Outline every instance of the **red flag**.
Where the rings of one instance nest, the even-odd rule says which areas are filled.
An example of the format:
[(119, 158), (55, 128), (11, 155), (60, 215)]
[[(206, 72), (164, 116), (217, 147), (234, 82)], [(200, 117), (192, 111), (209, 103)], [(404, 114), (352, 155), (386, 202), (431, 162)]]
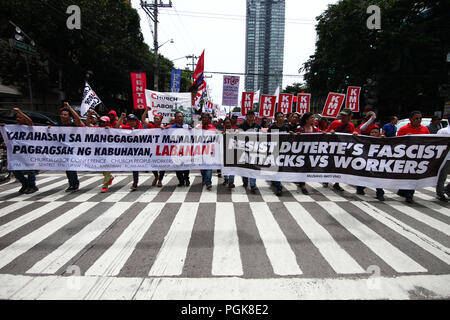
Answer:
[(134, 105), (134, 109), (144, 110), (147, 108), (145, 92), (146, 86), (146, 74), (144, 73), (131, 73), (132, 89)]
[(323, 117), (336, 118), (343, 104), (345, 98), (345, 94), (329, 92), (328, 96), (322, 113)]
[(297, 102), (297, 110), (300, 114), (304, 114), (311, 111), (310, 110), (311, 94), (306, 93), (302, 93), (298, 95)]
[(245, 117), (248, 111), (253, 109), (253, 100), (255, 93), (253, 92), (244, 92), (242, 93), (241, 108), (241, 115)]
[(346, 108), (350, 109), (354, 112), (359, 112), (359, 108), (360, 96), (361, 87), (357, 87), (349, 86), (347, 90), (346, 101)]
[(292, 111), (293, 94), (280, 94), (279, 96), (278, 107), (278, 111), (283, 113), (286, 114), (291, 113)]
[(191, 87), (197, 86), (196, 87), (200, 86), (203, 81), (204, 63), (204, 49), (199, 59), (195, 70), (193, 74), (193, 82), (191, 85)]
[(274, 117), (275, 110), (276, 96), (272, 95), (261, 95), (260, 108), (259, 106), (260, 110), (259, 113), (260, 117), (270, 117), (270, 118)]

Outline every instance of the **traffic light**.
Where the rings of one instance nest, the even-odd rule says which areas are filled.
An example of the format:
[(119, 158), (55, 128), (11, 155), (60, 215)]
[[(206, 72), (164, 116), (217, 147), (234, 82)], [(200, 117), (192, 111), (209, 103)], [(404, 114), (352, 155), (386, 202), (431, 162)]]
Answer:
[(319, 74), (316, 72), (314, 72), (314, 76), (317, 76)]
[(349, 79), (351, 77), (348, 75), (347, 74), (346, 79)]

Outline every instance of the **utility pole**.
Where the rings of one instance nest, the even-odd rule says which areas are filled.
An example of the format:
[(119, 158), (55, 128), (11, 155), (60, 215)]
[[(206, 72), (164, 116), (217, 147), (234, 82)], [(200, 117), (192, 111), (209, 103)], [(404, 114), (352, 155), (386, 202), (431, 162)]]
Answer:
[(185, 57), (187, 58), (185, 59), (192, 59), (192, 63), (188, 63), (187, 66), (191, 66), (192, 68), (192, 76), (195, 70), (196, 64), (195, 59), (196, 61), (199, 57), (194, 55), (190, 55)]
[(154, 90), (158, 92), (159, 72), (159, 59), (158, 48), (159, 50), (158, 43), (158, 8), (163, 7), (172, 8), (172, 1), (170, 0), (168, 4), (165, 3), (161, 0), (160, 1), (154, 0), (149, 3), (148, 1), (141, 0), (141, 6), (146, 13), (152, 20), (154, 23)]

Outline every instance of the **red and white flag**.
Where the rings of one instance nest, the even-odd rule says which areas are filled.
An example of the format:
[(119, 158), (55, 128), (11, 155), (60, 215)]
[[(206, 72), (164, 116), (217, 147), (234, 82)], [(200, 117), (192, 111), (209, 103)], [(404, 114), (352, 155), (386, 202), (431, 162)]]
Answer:
[(345, 98), (345, 94), (329, 92), (324, 108), (322, 113), (323, 117), (336, 118), (343, 104)]
[(361, 87), (359, 87), (349, 86), (347, 90), (346, 101), (346, 108), (350, 109), (354, 112), (359, 112), (360, 108), (359, 109), (360, 99), (360, 95)]
[(301, 113), (299, 114), (304, 114), (308, 112), (310, 112), (311, 96), (311, 94), (305, 93), (300, 93), (302, 94), (298, 94), (297, 101), (297, 112)]
[(254, 103), (259, 103), (260, 99), (260, 90), (258, 90), (254, 93), (253, 102)]
[(241, 115), (245, 117), (248, 111), (253, 109), (253, 101), (255, 93), (253, 92), (244, 92), (242, 93), (241, 108)]
[(144, 73), (131, 73), (132, 88), (134, 105), (134, 109), (137, 110), (145, 110), (147, 106), (146, 100), (145, 91), (147, 85), (146, 78), (146, 74)]
[(193, 75), (193, 82), (191, 85), (191, 87), (200, 88), (200, 87), (204, 82), (203, 71), (204, 73), (204, 55), (205, 51), (204, 49), (199, 59), (194, 72)]
[(203, 93), (206, 89), (206, 81), (203, 81), (198, 90), (193, 100), (192, 99), (192, 104), (196, 110), (198, 110), (200, 109), (200, 105), (199, 105), (201, 97), (202, 97)]
[(292, 112), (293, 94), (279, 94), (278, 108), (278, 112), (283, 112), (281, 113), (287, 114)]
[(268, 117), (273, 118), (274, 116), (275, 110), (275, 106), (277, 97), (272, 95), (261, 95), (260, 107), (258, 108), (260, 109), (259, 114), (260, 117)]

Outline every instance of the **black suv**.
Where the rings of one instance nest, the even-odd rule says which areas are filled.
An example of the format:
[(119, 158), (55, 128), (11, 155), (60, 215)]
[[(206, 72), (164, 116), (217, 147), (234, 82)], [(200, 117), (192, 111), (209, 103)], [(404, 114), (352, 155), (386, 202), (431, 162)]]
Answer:
[[(44, 114), (39, 112), (33, 111), (22, 110), (22, 112), (32, 119), (34, 125), (41, 126), (49, 126), (47, 125), (53, 126), (58, 124), (57, 120), (58, 116), (51, 114)], [(11, 124), (16, 124), (16, 115), (14, 111), (10, 109), (0, 109), (0, 123)]]

